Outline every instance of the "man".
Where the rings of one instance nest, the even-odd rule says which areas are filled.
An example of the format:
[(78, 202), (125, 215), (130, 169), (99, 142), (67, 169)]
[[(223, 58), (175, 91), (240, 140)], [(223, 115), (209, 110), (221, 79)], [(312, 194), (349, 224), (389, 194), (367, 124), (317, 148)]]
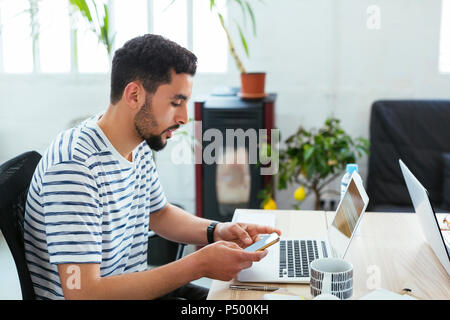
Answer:
[[(44, 154), (33, 176), (27, 200), (25, 220), (25, 242), (26, 256), (36, 295), (39, 299), (104, 299), (205, 298), (208, 290), (188, 284), (193, 280), (204, 277), (230, 281), (239, 271), (264, 257), (268, 252), (245, 252), (242, 248), (254, 242), (261, 233), (281, 232), (274, 228), (247, 224), (215, 223), (188, 213), (168, 203), (160, 184), (150, 148), (156, 151), (161, 150), (177, 128), (188, 121), (187, 104), (191, 94), (197, 59), (191, 52), (160, 36), (147, 35), (130, 40), (115, 53), (112, 65), (110, 105), (104, 114), (100, 114), (71, 129), (59, 134)], [(201, 249), (175, 262), (146, 271), (148, 232), (149, 228), (164, 237), (177, 242), (206, 245)]]

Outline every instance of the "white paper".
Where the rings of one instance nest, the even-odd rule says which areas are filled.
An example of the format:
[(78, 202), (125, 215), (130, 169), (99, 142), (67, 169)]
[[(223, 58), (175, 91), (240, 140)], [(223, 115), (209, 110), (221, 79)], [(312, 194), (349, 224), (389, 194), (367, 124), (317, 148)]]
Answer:
[(384, 289), (379, 288), (360, 298), (360, 300), (418, 300), (406, 294), (402, 295), (398, 294), (394, 292)]
[(299, 296), (294, 295), (282, 294), (277, 294), (271, 293), (273, 294), (265, 294), (263, 297), (264, 300), (305, 300), (305, 299)]
[(251, 224), (255, 224), (273, 227), (275, 227), (276, 219), (276, 218), (275, 214), (267, 213), (261, 214), (248, 212), (236, 211), (233, 217), (233, 222), (247, 223)]

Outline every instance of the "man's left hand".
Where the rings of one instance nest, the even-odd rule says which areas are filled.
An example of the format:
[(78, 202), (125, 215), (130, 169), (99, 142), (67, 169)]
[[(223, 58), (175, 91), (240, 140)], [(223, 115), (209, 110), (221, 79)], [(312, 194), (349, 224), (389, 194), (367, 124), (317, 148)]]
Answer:
[(216, 227), (214, 231), (214, 241), (219, 241), (221, 240), (233, 242), (240, 246), (241, 248), (245, 248), (257, 241), (260, 240), (259, 234), (270, 234), (274, 232), (281, 236), (281, 230), (268, 226), (258, 225), (254, 224), (240, 223), (235, 223), (227, 222), (225, 223), (219, 223)]

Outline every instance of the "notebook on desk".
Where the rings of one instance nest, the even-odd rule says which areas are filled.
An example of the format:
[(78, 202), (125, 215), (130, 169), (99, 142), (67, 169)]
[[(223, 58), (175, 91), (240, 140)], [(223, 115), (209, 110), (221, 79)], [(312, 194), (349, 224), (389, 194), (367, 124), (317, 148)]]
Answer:
[[(328, 257), (336, 257), (343, 258), (345, 255), (353, 237), (355, 231), (367, 207), (369, 199), (365, 191), (359, 176), (354, 174), (351, 178), (346, 193), (337, 208), (335, 217), (326, 234), (323, 238), (310, 239), (302, 238), (286, 238), (282, 236), (278, 243), (269, 247), (267, 256), (259, 262), (253, 263), (252, 267), (243, 270), (237, 275), (237, 280), (241, 282), (298, 283), (306, 283), (310, 282), (309, 267), (310, 262), (317, 258)], [(254, 214), (256, 221), (251, 223), (264, 224), (261, 217), (265, 216), (265, 214)], [(239, 217), (239, 222), (243, 222)], [(272, 222), (274, 227), (275, 221)], [(267, 220), (271, 218), (265, 217)], [(250, 213), (248, 219), (250, 219)]]

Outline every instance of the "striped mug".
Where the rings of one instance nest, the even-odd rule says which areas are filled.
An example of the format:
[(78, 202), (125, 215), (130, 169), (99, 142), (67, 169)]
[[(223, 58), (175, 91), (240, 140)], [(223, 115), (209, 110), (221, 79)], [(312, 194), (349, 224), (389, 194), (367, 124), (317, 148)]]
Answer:
[(315, 297), (321, 294), (331, 294), (341, 299), (350, 299), (353, 294), (353, 267), (351, 263), (342, 259), (332, 258), (324, 258), (313, 260), (310, 265), (310, 283), (311, 295)]

